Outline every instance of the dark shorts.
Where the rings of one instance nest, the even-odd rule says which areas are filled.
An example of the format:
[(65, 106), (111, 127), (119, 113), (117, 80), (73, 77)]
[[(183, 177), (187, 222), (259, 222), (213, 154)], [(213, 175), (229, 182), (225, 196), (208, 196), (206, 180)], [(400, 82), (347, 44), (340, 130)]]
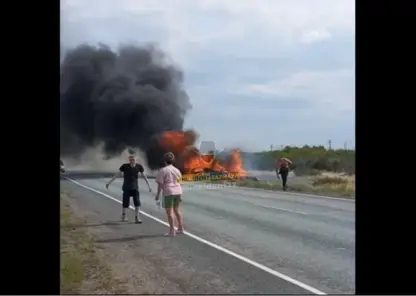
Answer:
[(164, 202), (164, 208), (178, 208), (182, 200), (181, 199), (181, 195), (171, 195), (169, 196), (164, 196), (163, 200)]
[(136, 207), (140, 207), (141, 206), (140, 199), (140, 195), (138, 190), (134, 189), (132, 190), (123, 190), (123, 196), (122, 200), (123, 208), (128, 208), (130, 205), (130, 197), (132, 197), (134, 206)]

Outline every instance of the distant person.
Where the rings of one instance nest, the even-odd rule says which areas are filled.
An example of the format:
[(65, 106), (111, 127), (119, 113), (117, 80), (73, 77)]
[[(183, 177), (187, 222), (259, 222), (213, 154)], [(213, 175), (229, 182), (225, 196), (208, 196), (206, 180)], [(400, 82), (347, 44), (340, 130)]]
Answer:
[(152, 192), (149, 181), (144, 173), (144, 169), (142, 165), (136, 162), (136, 158), (133, 154), (128, 157), (129, 163), (122, 164), (118, 171), (110, 181), (106, 185), (107, 190), (111, 183), (118, 177), (122, 174), (124, 178), (122, 188), (123, 192), (122, 199), (122, 221), (127, 221), (126, 211), (130, 205), (130, 197), (132, 197), (135, 208), (135, 224), (141, 224), (142, 222), (140, 216), (140, 208), (141, 204), (140, 199), (140, 195), (138, 182), (139, 172), (143, 177), (148, 186), (149, 192)]
[(64, 173), (65, 172), (65, 168), (64, 163), (61, 159), (60, 162), (60, 172)]
[[(156, 181), (158, 185), (157, 193), (154, 200), (159, 201), (159, 197), (162, 191), (163, 197), (163, 203), (167, 216), (169, 224), (169, 232), (164, 235), (168, 236), (174, 236), (176, 233), (181, 235), (184, 231), (183, 224), (183, 218), (179, 210), (181, 202), (181, 196), (183, 192), (181, 184), (182, 176), (181, 172), (175, 167), (173, 165), (175, 158), (173, 153), (169, 152), (164, 155), (164, 159), (165, 166), (158, 173), (156, 177)], [(172, 211), (176, 218), (178, 224), (178, 228), (176, 232), (175, 231), (173, 217)]]
[(292, 161), (287, 158), (283, 157), (277, 160), (276, 167), (276, 171), (277, 177), (279, 180), (281, 175), (282, 185), (282, 187), (285, 192), (287, 189), (287, 180), (289, 172), (290, 166), (292, 165)]

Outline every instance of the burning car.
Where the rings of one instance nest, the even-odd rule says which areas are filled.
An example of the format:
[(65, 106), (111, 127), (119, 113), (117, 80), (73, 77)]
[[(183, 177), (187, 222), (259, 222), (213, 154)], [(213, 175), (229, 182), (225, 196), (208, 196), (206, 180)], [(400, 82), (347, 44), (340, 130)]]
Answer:
[(242, 161), (240, 155), (240, 151), (237, 149), (232, 150), (225, 161), (221, 161), (215, 157), (214, 152), (202, 153), (194, 145), (198, 135), (198, 134), (190, 130), (184, 132), (172, 131), (166, 132), (159, 138), (159, 143), (165, 151), (170, 151), (174, 153), (177, 160), (176, 165), (180, 170), (184, 176), (184, 179), (196, 180), (202, 177), (208, 177), (212, 180), (234, 180), (248, 177), (247, 176), (247, 172), (243, 167)]

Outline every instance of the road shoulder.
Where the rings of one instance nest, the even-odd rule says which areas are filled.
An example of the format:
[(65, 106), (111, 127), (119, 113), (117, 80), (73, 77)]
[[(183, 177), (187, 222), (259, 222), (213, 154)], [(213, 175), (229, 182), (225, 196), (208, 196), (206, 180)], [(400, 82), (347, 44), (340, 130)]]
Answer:
[[(90, 239), (87, 240), (88, 248), (93, 249), (96, 256), (95, 265), (86, 265), (87, 261), (85, 257), (81, 258), (81, 262), (85, 268), (84, 275), (91, 273), (93, 269), (95, 275), (107, 274), (106, 278), (101, 277), (92, 281), (88, 279), (83, 283), (78, 279), (72, 279), (73, 284), (67, 285), (66, 291), (72, 293), (78, 291), (88, 294), (107, 293), (114, 294), (155, 294), (172, 293), (183, 294), (185, 290), (180, 287), (180, 283), (165, 276), (163, 270), (159, 269), (164, 266), (162, 260), (155, 262), (149, 256), (152, 252), (146, 247), (133, 249), (130, 242), (160, 237), (164, 235), (156, 235), (140, 234), (133, 236), (117, 236), (117, 229), (123, 227), (131, 228), (138, 225), (129, 223), (125, 224), (114, 220), (110, 221), (103, 221), (102, 212), (83, 207), (83, 205), (78, 202), (80, 197), (75, 195), (71, 192), (66, 191), (64, 207), (70, 209), (73, 219), (71, 224), (66, 226), (74, 230), (78, 235), (82, 234)], [(105, 283), (112, 283), (104, 287), (100, 286), (100, 282)], [(83, 247), (82, 250), (92, 253)], [(61, 244), (61, 254), (63, 247)], [(68, 291), (70, 289), (74, 291)]]
[(61, 194), (60, 224), (61, 228), (60, 237), (60, 267), (60, 290), (61, 294), (122, 294), (128, 291), (124, 285), (124, 281), (116, 277), (112, 270), (111, 266), (106, 260), (98, 245), (94, 241), (94, 237), (89, 234), (83, 227), (83, 221), (75, 215), (68, 196), (65, 194)]

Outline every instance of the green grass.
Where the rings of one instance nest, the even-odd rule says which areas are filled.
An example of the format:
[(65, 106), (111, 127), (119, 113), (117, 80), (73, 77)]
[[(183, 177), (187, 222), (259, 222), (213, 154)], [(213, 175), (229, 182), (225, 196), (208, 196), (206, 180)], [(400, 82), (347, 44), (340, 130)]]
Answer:
[[(349, 180), (345, 178), (323, 176), (325, 177), (320, 177), (314, 178), (310, 184), (290, 184), (290, 179), (287, 192), (292, 192), (331, 196), (338, 197), (355, 198), (355, 183), (350, 182)], [(282, 190), (281, 181), (278, 180), (274, 181), (262, 181), (242, 180), (237, 183), (238, 186), (263, 189), (268, 190)]]
[(123, 282), (113, 276), (110, 265), (106, 263), (101, 253), (99, 248), (95, 243), (93, 238), (82, 226), (82, 221), (75, 216), (71, 210), (68, 198), (65, 194), (61, 194), (61, 215), (60, 220), (61, 228), (60, 243), (61, 247), (60, 254), (60, 290), (61, 294), (121, 294), (126, 292), (123, 286)]

